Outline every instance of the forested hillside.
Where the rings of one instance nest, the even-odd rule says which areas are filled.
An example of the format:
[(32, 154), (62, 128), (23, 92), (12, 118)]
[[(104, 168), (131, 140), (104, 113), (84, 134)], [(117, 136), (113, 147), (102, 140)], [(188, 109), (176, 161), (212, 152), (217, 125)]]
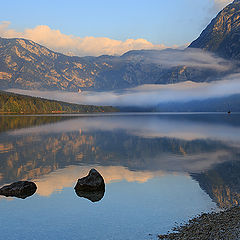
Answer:
[(16, 94), (0, 91), (0, 113), (80, 113), (103, 112), (116, 112), (118, 109), (108, 106), (102, 106), (84, 105), (74, 104), (63, 102), (45, 99)]

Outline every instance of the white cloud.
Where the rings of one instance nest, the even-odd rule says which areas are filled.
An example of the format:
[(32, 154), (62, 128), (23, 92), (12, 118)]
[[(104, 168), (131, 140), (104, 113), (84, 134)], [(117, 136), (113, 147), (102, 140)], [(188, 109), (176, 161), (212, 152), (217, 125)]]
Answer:
[(66, 187), (73, 187), (76, 183), (77, 179), (81, 176), (87, 176), (89, 169), (93, 168), (97, 168), (97, 169), (103, 176), (106, 183), (109, 184), (113, 182), (119, 182), (125, 180), (129, 182), (138, 182), (143, 183), (155, 177), (160, 177), (165, 175), (165, 173), (161, 171), (149, 172), (151, 171), (131, 171), (124, 167), (120, 166), (85, 166), (87, 167), (81, 166), (70, 166), (56, 171), (44, 176), (42, 176), (38, 179), (34, 180), (37, 184), (38, 188), (37, 193), (42, 196), (50, 196), (53, 192), (60, 191)]
[(105, 105), (118, 106), (154, 106), (160, 103), (173, 102), (186, 102), (194, 100), (202, 100), (212, 98), (219, 98), (236, 94), (240, 94), (240, 74), (234, 74), (227, 77), (223, 80), (207, 83), (208, 82), (198, 83), (188, 81), (175, 84), (158, 85), (154, 84), (143, 85), (130, 89), (126, 89), (120, 93), (112, 91), (104, 92), (85, 91), (80, 94), (75, 92), (45, 91), (14, 89), (9, 89), (6, 91), (27, 95), (62, 101), (80, 104)]
[(232, 62), (228, 61), (209, 52), (204, 51), (200, 49), (192, 48), (190, 48), (183, 51), (178, 49), (174, 50), (170, 49), (171, 50), (159, 51), (151, 51), (147, 52), (144, 56), (144, 60), (148, 62), (155, 63), (156, 63), (163, 66), (167, 68), (172, 67), (180, 66), (200, 68), (217, 70), (220, 71), (224, 71), (229, 70), (232, 66)]
[(80, 56), (97, 56), (106, 54), (109, 55), (120, 55), (130, 50), (149, 49), (163, 49), (167, 47), (162, 44), (155, 45), (148, 41), (144, 39), (129, 39), (122, 41), (112, 39), (104, 37), (94, 37), (88, 36), (83, 38), (71, 35), (67, 35), (60, 32), (60, 30), (55, 30), (46, 25), (39, 25), (34, 28), (26, 28), (23, 32), (19, 32), (14, 29), (9, 28), (10, 22), (0, 22), (0, 36), (7, 38), (23, 38), (28, 39), (34, 41), (55, 51), (60, 52), (66, 54)]

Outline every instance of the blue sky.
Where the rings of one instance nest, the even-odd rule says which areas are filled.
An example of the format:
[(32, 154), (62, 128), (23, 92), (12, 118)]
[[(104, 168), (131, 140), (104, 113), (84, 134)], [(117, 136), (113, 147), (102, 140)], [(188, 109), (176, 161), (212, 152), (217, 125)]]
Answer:
[[(217, 13), (221, 7), (228, 4), (231, 0), (123, 0), (119, 1), (109, 0), (49, 0), (34, 1), (30, 0), (13, 0), (1, 2), (1, 20), (9, 22), (7, 29), (13, 29), (17, 32), (16, 37), (28, 37), (51, 48), (54, 47), (45, 40), (30, 36), (29, 34), (19, 34), (27, 29), (33, 29), (40, 25), (48, 26), (52, 30), (58, 30), (63, 34), (83, 38), (87, 37), (102, 38), (106, 38), (123, 41), (130, 39), (144, 39), (155, 45), (162, 44), (169, 46), (176, 45), (180, 46), (190, 42), (195, 39), (209, 22)], [(5, 37), (14, 37), (14, 34), (3, 32), (0, 31), (0, 36)], [(61, 51), (60, 45), (55, 49)], [(112, 53), (118, 53), (119, 49)]]

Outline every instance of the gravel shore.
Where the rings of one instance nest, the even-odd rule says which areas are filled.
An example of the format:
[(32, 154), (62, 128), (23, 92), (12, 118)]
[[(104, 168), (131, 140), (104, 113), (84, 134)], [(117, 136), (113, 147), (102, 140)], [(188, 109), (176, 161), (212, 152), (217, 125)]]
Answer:
[(172, 230), (175, 232), (165, 235), (158, 235), (159, 239), (166, 240), (195, 240), (199, 239), (204, 240), (236, 240), (240, 239), (240, 207), (233, 207), (233, 208), (223, 211), (216, 213), (205, 213), (200, 216), (190, 220), (187, 224)]

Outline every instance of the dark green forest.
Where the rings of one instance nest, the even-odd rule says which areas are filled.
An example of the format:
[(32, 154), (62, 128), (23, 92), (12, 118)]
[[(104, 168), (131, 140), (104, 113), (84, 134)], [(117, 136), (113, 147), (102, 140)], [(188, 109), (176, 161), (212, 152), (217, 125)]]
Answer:
[(0, 91), (0, 113), (20, 113), (24, 114), (29, 113), (67, 113), (81, 113), (104, 112), (115, 112), (118, 110), (110, 106), (102, 106), (84, 105), (74, 104), (63, 102), (34, 97), (27, 96), (23, 95)]

